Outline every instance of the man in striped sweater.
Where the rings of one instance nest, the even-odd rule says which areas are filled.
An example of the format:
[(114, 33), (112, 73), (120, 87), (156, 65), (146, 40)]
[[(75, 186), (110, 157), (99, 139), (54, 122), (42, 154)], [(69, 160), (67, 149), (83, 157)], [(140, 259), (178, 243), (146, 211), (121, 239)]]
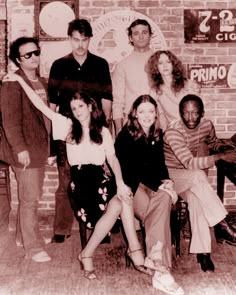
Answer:
[[(173, 122), (169, 125), (164, 135), (164, 143), (165, 159), (169, 172), (169, 176), (174, 182), (176, 192), (187, 201), (190, 215), (191, 231), (192, 234), (190, 248), (190, 253), (195, 253), (203, 271), (214, 271), (214, 265), (210, 257), (211, 247), (211, 239), (209, 227), (214, 227), (216, 240), (219, 242), (226, 242), (232, 245), (236, 245), (236, 232), (234, 228), (228, 224), (225, 219), (227, 212), (219, 198), (209, 183), (206, 175), (202, 170), (213, 166), (220, 159), (230, 162), (236, 162), (236, 147), (233, 147), (233, 143), (229, 140), (227, 144), (216, 137), (215, 129), (212, 123), (209, 119), (203, 118), (204, 114), (204, 106), (200, 97), (191, 94), (186, 96), (181, 100), (179, 108), (181, 119)], [(210, 150), (216, 152), (212, 155), (203, 156), (202, 151), (202, 145), (207, 145)]]

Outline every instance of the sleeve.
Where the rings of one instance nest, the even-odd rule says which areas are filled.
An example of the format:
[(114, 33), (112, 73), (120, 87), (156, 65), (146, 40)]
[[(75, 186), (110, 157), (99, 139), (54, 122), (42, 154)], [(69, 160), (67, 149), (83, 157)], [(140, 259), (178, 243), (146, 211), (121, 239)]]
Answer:
[(211, 152), (216, 153), (223, 152), (223, 151), (228, 149), (232, 149), (232, 144), (226, 142), (222, 139), (218, 139), (215, 132), (215, 128), (212, 122), (210, 121), (209, 120), (210, 127), (210, 131), (208, 136), (206, 142), (208, 146), (211, 151)]
[(111, 100), (111, 102), (113, 98), (112, 95), (112, 84), (110, 72), (108, 63), (104, 58), (103, 62), (102, 71), (100, 74), (101, 79), (102, 79), (101, 83), (102, 91), (102, 98), (107, 100)]
[(52, 129), (53, 139), (56, 140), (61, 140), (65, 141), (68, 135), (71, 131), (72, 125), (72, 120), (58, 113), (54, 113), (53, 117), (52, 118)]
[(22, 109), (22, 88), (18, 82), (5, 82), (1, 88), (1, 101), (2, 121), (3, 127), (8, 141), (12, 149), (13, 153), (19, 154), (18, 153), (28, 149), (25, 139), (22, 127), (23, 116)]
[(115, 154), (114, 142), (113, 141), (111, 134), (107, 128), (105, 127), (104, 126), (102, 132), (103, 138), (103, 142), (106, 158), (108, 158), (110, 156)]
[(177, 159), (184, 167), (185, 168), (190, 170), (199, 169), (205, 169), (213, 166), (215, 162), (214, 161), (214, 156), (196, 157), (194, 157), (192, 153), (189, 149), (182, 133), (176, 130), (172, 129), (168, 129), (165, 133), (164, 138), (165, 142), (167, 143)]
[(123, 114), (125, 105), (125, 72), (122, 66), (122, 64), (117, 64), (117, 65), (114, 72), (112, 77), (113, 93), (113, 103), (112, 108), (113, 118), (114, 120), (118, 119), (123, 118)]
[(51, 103), (58, 105), (59, 103), (58, 99), (59, 99), (58, 92), (60, 80), (58, 76), (58, 74), (60, 71), (60, 69), (58, 67), (56, 62), (54, 62), (51, 67), (49, 76), (48, 85), (48, 92), (50, 104)]
[(160, 169), (161, 167), (160, 171), (162, 175), (162, 179), (169, 179), (169, 176), (168, 169), (165, 163), (164, 148), (163, 149), (164, 144), (163, 139), (163, 133), (161, 129), (160, 133), (159, 146), (160, 147), (158, 153), (160, 160)]

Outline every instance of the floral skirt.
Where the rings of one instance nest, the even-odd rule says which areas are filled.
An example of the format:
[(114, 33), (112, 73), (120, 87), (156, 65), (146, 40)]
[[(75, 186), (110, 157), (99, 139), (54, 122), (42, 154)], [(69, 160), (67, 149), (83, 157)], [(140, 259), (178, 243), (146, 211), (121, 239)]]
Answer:
[(116, 193), (116, 188), (115, 177), (110, 172), (105, 165), (98, 166), (96, 165), (89, 164), (87, 165), (76, 165), (71, 167), (71, 182), (69, 186), (69, 194), (74, 211), (77, 219), (81, 219), (85, 223), (88, 228), (92, 229), (103, 214), (106, 209), (107, 205), (110, 200)]

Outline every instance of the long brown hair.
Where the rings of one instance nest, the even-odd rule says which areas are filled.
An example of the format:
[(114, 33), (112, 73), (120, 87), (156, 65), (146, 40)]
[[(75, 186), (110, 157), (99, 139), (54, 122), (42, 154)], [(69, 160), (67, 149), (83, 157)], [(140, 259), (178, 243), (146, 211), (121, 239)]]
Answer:
[(138, 97), (134, 102), (131, 108), (126, 125), (127, 128), (132, 137), (136, 140), (145, 134), (142, 128), (137, 119), (136, 115), (138, 107), (143, 103), (149, 102), (154, 105), (156, 113), (156, 119), (154, 123), (150, 128), (148, 138), (154, 139), (158, 140), (160, 135), (160, 125), (158, 117), (159, 116), (157, 103), (156, 102), (150, 95), (145, 94)]
[[(83, 101), (87, 106), (91, 105), (92, 109), (91, 111), (89, 127), (89, 133), (91, 141), (97, 144), (101, 144), (103, 140), (102, 138), (102, 134), (101, 134), (103, 126), (107, 127), (107, 125), (103, 111), (99, 109), (97, 104), (95, 100), (86, 94), (77, 92), (73, 95), (69, 101), (69, 103), (73, 100), (79, 100)], [(70, 108), (70, 114), (69, 116), (73, 122), (71, 134), (70, 133), (70, 138), (76, 142), (77, 144), (80, 143), (82, 138), (83, 132), (81, 124), (74, 116)]]
[(150, 82), (153, 88), (156, 89), (157, 93), (161, 93), (161, 87), (164, 83), (163, 79), (158, 69), (158, 65), (161, 54), (165, 54), (169, 59), (173, 67), (172, 76), (172, 83), (171, 87), (175, 92), (179, 92), (182, 88), (184, 88), (185, 83), (187, 80), (184, 67), (182, 63), (171, 51), (167, 50), (158, 50), (150, 57), (145, 68), (148, 74)]

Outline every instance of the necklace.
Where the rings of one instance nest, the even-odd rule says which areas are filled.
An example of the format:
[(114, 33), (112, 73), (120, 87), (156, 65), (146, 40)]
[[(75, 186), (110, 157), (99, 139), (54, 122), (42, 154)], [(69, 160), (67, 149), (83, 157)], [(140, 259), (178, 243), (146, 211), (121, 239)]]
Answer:
[(28, 77), (29, 80), (33, 82), (38, 82), (38, 77), (35, 79), (30, 78)]

